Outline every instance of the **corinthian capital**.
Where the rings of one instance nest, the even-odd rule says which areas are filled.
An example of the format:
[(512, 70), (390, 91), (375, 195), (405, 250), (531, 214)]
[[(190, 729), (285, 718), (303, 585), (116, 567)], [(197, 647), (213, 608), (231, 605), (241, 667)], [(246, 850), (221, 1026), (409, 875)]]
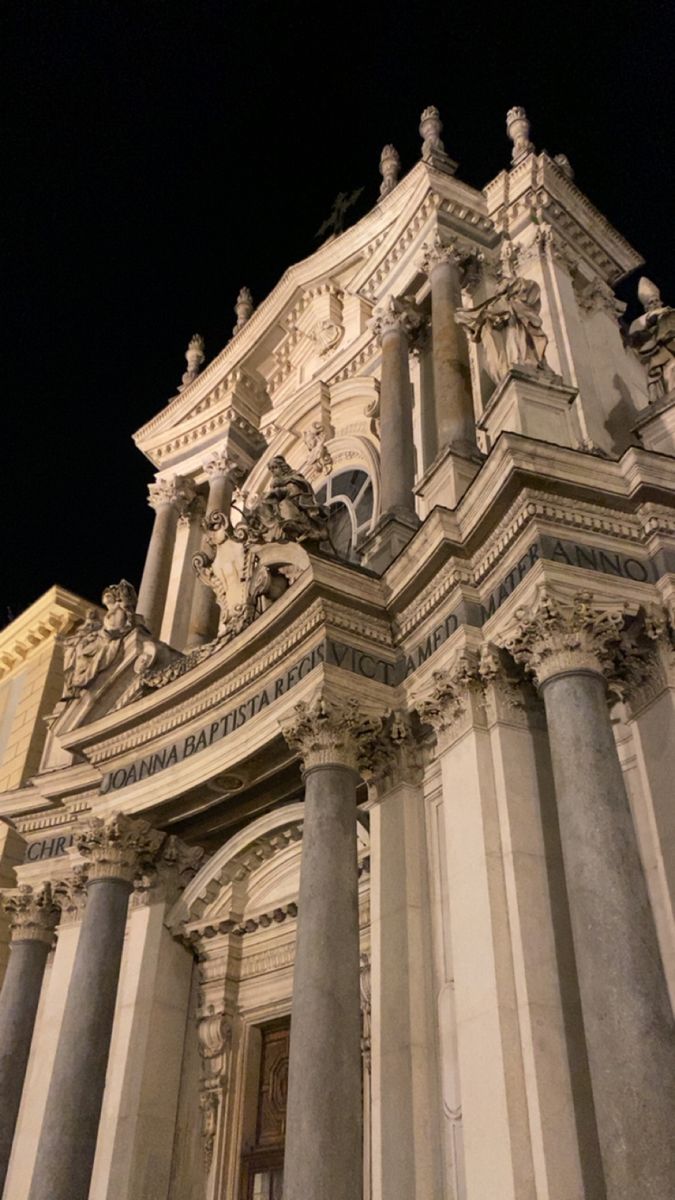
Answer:
[(393, 332), (404, 334), (407, 338), (411, 338), (421, 330), (425, 320), (424, 316), (413, 302), (404, 298), (390, 296), (383, 307), (376, 311), (373, 318), (369, 321), (369, 325), (380, 342), (388, 334)]
[(542, 591), (534, 609), (522, 607), (515, 611), (517, 626), (504, 640), (504, 644), (517, 662), (522, 663), (527, 671), (534, 676), (540, 685), (556, 675), (571, 671), (588, 670), (610, 678), (623, 640), (623, 630), (626, 613), (622, 608), (607, 609), (594, 604), (591, 593), (581, 592), (576, 594), (571, 602), (556, 599), (550, 593)]
[(481, 677), (479, 671), (480, 664), (478, 652), (464, 649), (450, 667), (433, 672), (431, 686), (427, 693), (417, 698), (416, 705), (421, 721), (432, 726), (437, 735), (456, 728), (477, 715), (482, 715), (484, 708)]
[(59, 915), (59, 910), (54, 902), (51, 885), (47, 882), (35, 890), (31, 885), (23, 884), (4, 895), (2, 903), (3, 907), (10, 917), (11, 938), (13, 942), (35, 940), (43, 942), (51, 947), (54, 939), (54, 931)]
[(190, 479), (180, 476), (176, 476), (172, 478), (161, 478), (148, 486), (148, 503), (155, 511), (163, 505), (173, 505), (181, 514), (185, 512), (194, 499), (195, 495), (194, 485)]
[(344, 701), (328, 701), (318, 695), (313, 701), (295, 704), (292, 717), (286, 722), (282, 722), (282, 732), (290, 748), (297, 751), (303, 762), (305, 772), (320, 766), (339, 765), (348, 767), (367, 778), (378, 771), (389, 754), (385, 736), (385, 717), (363, 714), (355, 698)]
[(221, 448), (213, 453), (208, 461), (204, 463), (204, 471), (210, 479), (221, 476), (226, 476), (232, 478), (233, 482), (238, 483), (245, 477), (245, 471), (235, 459), (229, 456), (225, 449)]
[(87, 863), (88, 881), (111, 878), (131, 882), (148, 864), (153, 863), (167, 835), (153, 829), (147, 821), (131, 819), (121, 812), (108, 818), (93, 817), (83, 823), (75, 836), (75, 845)]
[(455, 266), (460, 266), (461, 257), (453, 238), (446, 243), (441, 242), (440, 235), (436, 232), (432, 241), (423, 245), (422, 249), (423, 253), (420, 262), (420, 268), (428, 275), (433, 271), (435, 267), (449, 263)]

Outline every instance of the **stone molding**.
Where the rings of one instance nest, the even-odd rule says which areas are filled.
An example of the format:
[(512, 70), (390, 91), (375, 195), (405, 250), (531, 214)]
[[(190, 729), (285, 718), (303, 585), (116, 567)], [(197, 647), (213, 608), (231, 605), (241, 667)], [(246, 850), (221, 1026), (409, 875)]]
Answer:
[(361, 1049), (363, 1064), (366, 1071), (370, 1074), (371, 1068), (371, 1036), (372, 992), (370, 955), (362, 952), (360, 956), (360, 973), (359, 977), (360, 991), (361, 1023)]
[(605, 679), (612, 676), (618, 652), (622, 646), (626, 609), (601, 607), (595, 603), (592, 593), (584, 591), (577, 592), (571, 601), (559, 599), (546, 590), (541, 589), (534, 607), (519, 607), (515, 613), (516, 627), (504, 636), (504, 645), (516, 661), (522, 664), (527, 672), (535, 677), (540, 686), (555, 676), (569, 672), (588, 671), (601, 675)]
[(29, 884), (21, 884), (17, 888), (4, 892), (2, 900), (2, 907), (9, 916), (12, 943), (28, 941), (41, 941), (51, 948), (54, 942), (54, 931), (60, 915), (59, 907), (55, 902), (51, 884), (45, 881), (38, 889)]
[(83, 823), (75, 832), (75, 844), (79, 852), (87, 862), (88, 883), (101, 879), (116, 879), (131, 883), (148, 864), (152, 864), (166, 840), (166, 835), (154, 829), (144, 820), (130, 818), (121, 812), (107, 818), (92, 817)]
[(302, 761), (304, 773), (323, 766), (341, 766), (349, 768), (366, 778), (378, 772), (390, 752), (383, 737), (385, 726), (384, 715), (365, 714), (354, 697), (344, 701), (329, 700), (320, 694), (308, 702), (300, 702), (293, 706), (293, 715), (280, 723), (283, 735), (290, 748), (297, 752)]

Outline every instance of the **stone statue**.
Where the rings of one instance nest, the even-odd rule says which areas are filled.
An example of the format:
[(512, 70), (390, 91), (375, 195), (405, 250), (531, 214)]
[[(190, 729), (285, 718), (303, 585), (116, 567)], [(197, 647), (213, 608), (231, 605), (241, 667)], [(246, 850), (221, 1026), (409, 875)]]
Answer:
[(663, 304), (659, 289), (648, 279), (642, 276), (638, 285), (638, 296), (644, 309), (644, 314), (632, 322), (629, 331), (629, 339), (647, 370), (650, 402), (654, 403), (675, 392), (675, 309)]
[(389, 144), (384, 147), (381, 154), (379, 167), (383, 180), (380, 186), (380, 196), (383, 197), (388, 194), (396, 187), (401, 167), (401, 161), (399, 155), (394, 146)]
[(419, 130), (420, 134), (423, 139), (422, 152), (422, 160), (432, 162), (435, 156), (445, 156), (445, 147), (440, 135), (443, 127), (438, 108), (434, 106), (428, 106), (421, 114)]
[(75, 633), (61, 640), (64, 651), (64, 685), (62, 699), (67, 700), (75, 699), (100, 673), (112, 664), (119, 652), (125, 636), (140, 624), (136, 611), (137, 594), (132, 585), (123, 579), (119, 584), (106, 588), (102, 597), (103, 604), (107, 610), (102, 620), (95, 609), (88, 610), (85, 620)]
[(178, 392), (185, 390), (197, 377), (205, 360), (205, 345), (203, 337), (196, 333), (191, 339), (185, 354), (188, 369), (184, 372)]
[(511, 367), (517, 366), (548, 371), (545, 355), (548, 338), (544, 332), (540, 312), (541, 307), (540, 288), (536, 281), (522, 278), (512, 274), (510, 250), (502, 255), (503, 279), (495, 295), (473, 308), (457, 310), (456, 322), (465, 328), (471, 340), (482, 345), (484, 349), (486, 370), (495, 384), (499, 384)]
[(234, 537), (239, 540), (270, 542), (303, 541), (323, 542), (328, 540), (328, 509), (317, 502), (312, 486), (304, 476), (291, 468), (283, 457), (277, 456), (270, 460), (269, 467), (272, 478), (272, 486), (258, 501), (254, 508), (244, 511), (243, 520), (234, 528)]
[(302, 436), (309, 453), (308, 457), (304, 465), (304, 471), (315, 470), (325, 475), (329, 474), (333, 466), (333, 460), (325, 444), (328, 436), (329, 432), (320, 420), (314, 420)]
[(253, 299), (252, 294), (249, 288), (243, 287), (238, 294), (237, 301), (234, 309), (237, 319), (236, 323), (233, 329), (233, 335), (237, 334), (249, 320), (254, 310)]

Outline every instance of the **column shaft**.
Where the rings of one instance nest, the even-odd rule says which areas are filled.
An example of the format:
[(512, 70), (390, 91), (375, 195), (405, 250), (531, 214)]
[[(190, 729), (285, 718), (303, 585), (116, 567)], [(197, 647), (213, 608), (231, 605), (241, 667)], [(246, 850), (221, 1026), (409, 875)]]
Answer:
[(670, 1006), (628, 800), (606, 704), (604, 679), (589, 671), (555, 675), (543, 683), (571, 919), (601, 1150), (609, 1200), (619, 1200), (638, 1195), (645, 1200), (661, 1200), (675, 1190), (675, 1144), (672, 1119), (675, 1112), (675, 1044)]
[(137, 611), (144, 618), (148, 628), (155, 637), (159, 637), (171, 570), (174, 544), (178, 518), (178, 511), (173, 502), (162, 502), (157, 505), (155, 519), (137, 602)]
[(61, 1029), (29, 1196), (30, 1200), (88, 1200), (108, 1058), (131, 883), (119, 878), (99, 878), (88, 882), (88, 897)]
[[(217, 635), (219, 620), (219, 611), (213, 591), (199, 579), (195, 579), (187, 645), (189, 647), (200, 645), (212, 640)], [(234, 483), (230, 472), (210, 476), (206, 516), (215, 511), (228, 512), (231, 506)]]
[(356, 774), (344, 766), (316, 767), (307, 772), (291, 1032), (284, 1183), (284, 1200), (324, 1200), (359, 1200), (362, 1194), (362, 1125), (359, 974), (358, 884), (356, 846)]
[(408, 356), (408, 337), (400, 324), (384, 330), (382, 334), (382, 365), (380, 397), (381, 486), (381, 514), (395, 512), (416, 519), (413, 491), (415, 471), (412, 407), (412, 393)]
[(0, 1197), (3, 1192), (24, 1082), (49, 946), (46, 940), (32, 939), (12, 941), (9, 960), (0, 999)]
[(475, 425), (466, 339), (465, 335), (455, 321), (455, 312), (461, 305), (460, 287), (457, 265), (448, 257), (430, 269), (432, 305), (432, 348), (437, 445), (437, 451), (448, 445), (465, 454), (476, 450)]

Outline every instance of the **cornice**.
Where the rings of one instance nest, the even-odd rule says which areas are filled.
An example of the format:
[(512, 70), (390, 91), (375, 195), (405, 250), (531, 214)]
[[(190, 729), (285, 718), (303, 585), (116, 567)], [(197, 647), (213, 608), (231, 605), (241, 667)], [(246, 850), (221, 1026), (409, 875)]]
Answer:
[(76, 621), (83, 619), (88, 609), (95, 606), (78, 596), (55, 585), (0, 632), (0, 680), (22, 665), (35, 653), (43, 648), (46, 642), (68, 631)]

